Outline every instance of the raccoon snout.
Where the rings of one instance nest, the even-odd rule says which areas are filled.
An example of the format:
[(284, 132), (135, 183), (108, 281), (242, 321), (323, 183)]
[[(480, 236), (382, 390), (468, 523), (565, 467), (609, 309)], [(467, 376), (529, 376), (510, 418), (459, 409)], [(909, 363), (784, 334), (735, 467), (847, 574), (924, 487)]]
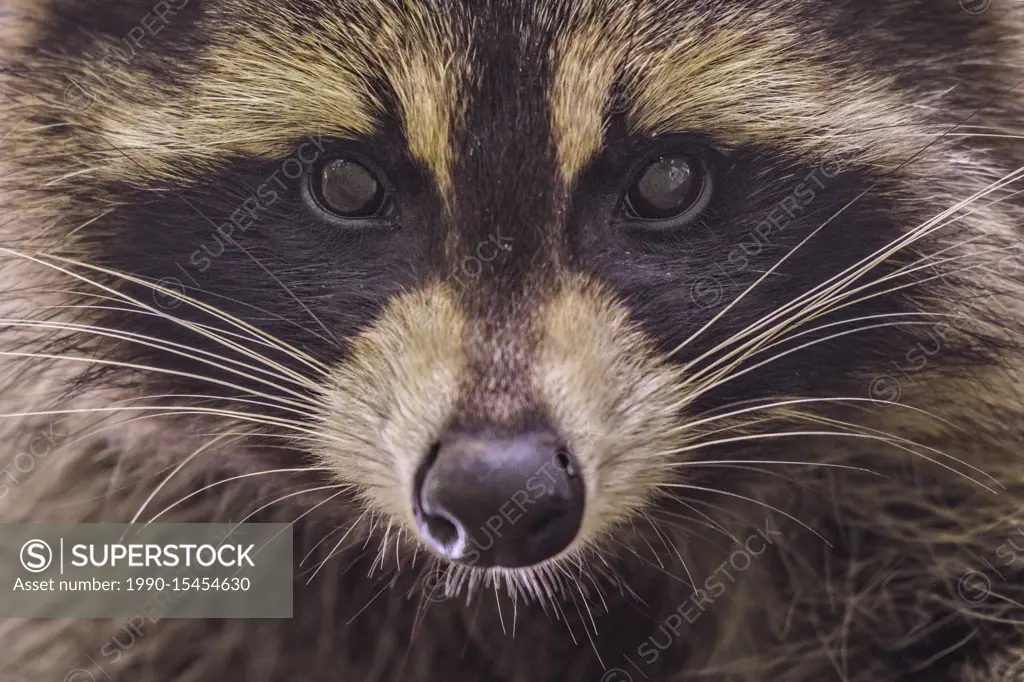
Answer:
[(580, 526), (583, 515), (585, 490), (579, 467), (573, 455), (553, 434), (546, 432), (529, 432), (504, 439), (469, 433), (452, 433), (441, 439), (424, 460), (416, 477), (413, 504), (419, 530), (423, 540), (444, 557), (459, 563), (481, 567), (526, 567), (553, 557), (570, 545)]

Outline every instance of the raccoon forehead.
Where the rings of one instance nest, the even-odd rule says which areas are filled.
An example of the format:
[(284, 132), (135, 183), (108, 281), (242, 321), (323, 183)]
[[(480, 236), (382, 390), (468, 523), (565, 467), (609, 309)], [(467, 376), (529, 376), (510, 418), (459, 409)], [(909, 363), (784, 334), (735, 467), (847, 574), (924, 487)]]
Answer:
[(561, 31), (551, 50), (553, 76), (550, 97), (553, 130), (561, 174), (568, 183), (601, 147), (609, 110), (624, 115), (633, 133), (645, 136), (687, 131), (704, 133), (725, 146), (754, 143), (785, 150), (788, 155), (843, 156), (856, 152), (863, 163), (901, 162), (914, 151), (913, 136), (892, 135), (892, 129), (921, 118), (920, 101), (905, 101), (891, 76), (843, 62), (848, 50), (829, 36), (827, 23), (797, 19), (791, 2), (757, 7), (723, 3), (713, 10), (699, 3), (667, 13), (658, 3), (593, 3), (580, 1), (591, 9)]
[[(430, 3), (391, 3), (354, 0), (314, 7), (255, 5), (230, 0), (210, 4), (194, 26), (175, 26), (173, 17), (167, 20), (165, 30), (202, 33), (204, 41), (189, 63), (181, 64), (152, 45), (135, 48), (112, 37), (90, 47), (73, 79), (87, 105), (85, 112), (67, 111), (65, 115), (80, 123), (84, 139), (93, 131), (103, 132), (96, 147), (116, 147), (130, 154), (107, 154), (109, 174), (125, 180), (142, 166), (154, 176), (177, 179), (193, 170), (214, 167), (231, 155), (272, 157), (288, 153), (296, 140), (309, 136), (349, 138), (374, 134), (397, 115), (409, 152), (433, 172), (442, 187), (447, 183), (451, 144), (448, 136), (457, 111), (459, 82), (469, 71), (465, 47), (459, 45), (455, 32), (461, 21), (452, 11), (441, 12)], [(131, 51), (127, 59), (117, 55)]]
[[(892, 131), (921, 120), (924, 102), (900, 91), (885, 74), (841, 64), (843, 47), (827, 37), (826, 23), (795, 19), (792, 3), (681, 3), (578, 0), (563, 4), (538, 1), (491, 12), (510, 20), (482, 20), (470, 6), (446, 2), (385, 2), (362, 0), (317, 4), (265, 4), (218, 0), (201, 12), (198, 30), (208, 38), (185, 66), (145, 46), (129, 61), (108, 58), (112, 44), (125, 49), (114, 37), (92, 47), (71, 72), (76, 84), (86, 91), (89, 105), (84, 112), (69, 106), (61, 116), (80, 126), (80, 143), (92, 146), (90, 163), (99, 175), (136, 183), (140, 165), (151, 175), (182, 180), (194, 169), (214, 168), (230, 155), (275, 156), (287, 154), (296, 140), (309, 135), (351, 137), (374, 134), (395, 117), (411, 154), (430, 171), (443, 195), (449, 189), (458, 136), (474, 136), (462, 126), (475, 91), (490, 85), (473, 83), (482, 43), (518, 41), (523, 59), (542, 59), (547, 113), (561, 177), (568, 184), (601, 148), (609, 112), (622, 112), (633, 131), (644, 136), (670, 132), (702, 132), (728, 146), (752, 142), (810, 155), (855, 153), (862, 162), (899, 163), (915, 153), (919, 139)], [(167, 74), (184, 69), (189, 73), (168, 84)], [(190, 29), (169, 24), (167, 32)]]

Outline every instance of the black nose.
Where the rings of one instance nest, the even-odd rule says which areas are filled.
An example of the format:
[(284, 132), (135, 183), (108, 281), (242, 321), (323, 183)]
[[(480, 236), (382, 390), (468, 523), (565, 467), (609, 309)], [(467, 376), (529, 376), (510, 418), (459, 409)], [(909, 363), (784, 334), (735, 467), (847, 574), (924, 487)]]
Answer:
[(465, 433), (449, 434), (438, 443), (425, 460), (418, 474), (414, 505), (421, 535), (436, 551), (456, 562), (477, 566), (523, 567), (538, 563), (556, 555), (570, 544), (579, 528), (584, 511), (584, 486), (576, 460), (552, 433), (533, 432), (507, 438), (497, 438)]

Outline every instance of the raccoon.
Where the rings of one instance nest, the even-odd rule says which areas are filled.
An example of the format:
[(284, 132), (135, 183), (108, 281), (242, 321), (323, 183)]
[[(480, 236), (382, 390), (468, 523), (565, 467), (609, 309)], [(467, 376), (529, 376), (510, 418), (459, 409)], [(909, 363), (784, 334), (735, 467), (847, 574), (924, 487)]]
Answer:
[(0, 126), (1, 522), (289, 522), (296, 538), (293, 619), (7, 620), (0, 623), (0, 677), (8, 682), (122, 680), (135, 682), (448, 680), (617, 682), (698, 679), (735, 682), (998, 682), (1024, 679), (1024, 609), (1017, 520), (1024, 487), (1024, 204), (1021, 200), (1024, 8), (1018, 0), (421, 0), (16, 0), (3, 20)]

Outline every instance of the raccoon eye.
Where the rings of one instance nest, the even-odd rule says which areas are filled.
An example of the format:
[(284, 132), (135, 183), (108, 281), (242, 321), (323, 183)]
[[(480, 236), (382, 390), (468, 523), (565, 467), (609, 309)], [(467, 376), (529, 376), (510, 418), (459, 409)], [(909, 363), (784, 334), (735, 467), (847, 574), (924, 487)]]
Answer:
[(699, 158), (685, 154), (664, 155), (643, 167), (634, 179), (624, 198), (624, 209), (627, 217), (647, 221), (671, 221), (673, 226), (696, 217), (707, 206), (711, 193), (711, 177), (708, 166)]
[(336, 158), (324, 162), (316, 171), (312, 181), (314, 197), (322, 209), (336, 216), (344, 218), (368, 218), (384, 215), (389, 207), (389, 193), (387, 189), (374, 173), (362, 163), (343, 158)]

